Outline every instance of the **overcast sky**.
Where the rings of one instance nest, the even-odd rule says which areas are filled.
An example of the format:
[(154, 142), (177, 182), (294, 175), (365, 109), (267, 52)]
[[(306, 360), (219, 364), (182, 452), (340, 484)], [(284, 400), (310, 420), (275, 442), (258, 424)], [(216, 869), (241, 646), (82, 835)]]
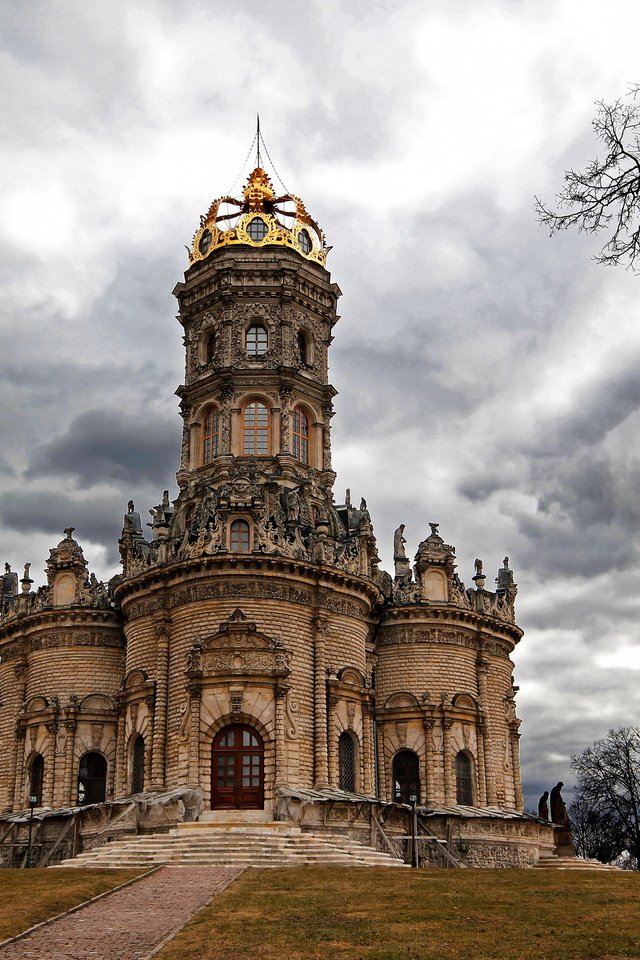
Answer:
[(614, 100), (640, 79), (638, 2), (582, 0), (306, 0), (96, 3), (38, 1), (2, 6), (0, 237), (0, 548), (18, 571), (29, 560), (38, 585), (48, 551), (71, 523), (96, 574), (107, 579), (119, 570), (116, 542), (130, 496), (144, 514), (175, 481), (180, 425), (174, 390), (184, 375), (181, 336), (171, 291), (187, 266), (185, 248), (213, 198), (242, 186), (257, 110), (271, 157), (288, 190), (301, 195), (334, 246), (327, 265), (343, 292), (331, 363), (331, 379), (339, 391), (333, 437), (338, 501), (347, 487), (368, 501), (386, 568), (392, 569), (392, 530), (403, 521), (411, 554), (436, 520), (446, 541), (457, 546), (460, 576), (470, 585), (475, 556), (492, 575), (508, 554), (520, 588), (517, 611), (525, 636), (516, 653), (524, 776), (529, 805), (559, 778), (570, 781), (569, 758), (612, 727), (640, 723), (640, 520), (638, 434), (640, 427), (640, 277), (593, 263), (599, 239), (573, 234), (550, 239), (534, 218), (533, 194), (552, 201), (566, 168), (583, 166), (596, 151), (590, 126), (596, 99)]

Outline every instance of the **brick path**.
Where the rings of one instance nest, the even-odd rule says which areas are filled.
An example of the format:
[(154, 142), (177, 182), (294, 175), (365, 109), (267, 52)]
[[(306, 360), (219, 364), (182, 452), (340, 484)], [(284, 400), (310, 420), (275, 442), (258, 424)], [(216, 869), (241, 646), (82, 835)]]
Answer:
[[(104, 897), (88, 906), (38, 929), (28, 936), (0, 948), (0, 960), (111, 960), (138, 960), (147, 956), (154, 947), (183, 925), (193, 913), (203, 906), (241, 872), (243, 868), (199, 867), (163, 867), (152, 875)], [(56, 873), (52, 871), (52, 883), (56, 883)]]

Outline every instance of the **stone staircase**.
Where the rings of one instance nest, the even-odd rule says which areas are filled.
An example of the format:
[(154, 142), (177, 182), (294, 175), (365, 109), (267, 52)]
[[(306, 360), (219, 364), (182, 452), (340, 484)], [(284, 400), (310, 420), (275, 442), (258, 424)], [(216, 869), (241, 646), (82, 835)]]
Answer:
[(265, 868), (308, 865), (407, 867), (403, 861), (340, 835), (320, 836), (301, 831), (299, 827), (283, 822), (253, 823), (212, 823), (207, 821), (181, 824), (167, 834), (138, 835), (112, 842), (55, 865), (56, 867), (109, 868), (148, 867), (164, 864), (175, 866), (240, 866)]

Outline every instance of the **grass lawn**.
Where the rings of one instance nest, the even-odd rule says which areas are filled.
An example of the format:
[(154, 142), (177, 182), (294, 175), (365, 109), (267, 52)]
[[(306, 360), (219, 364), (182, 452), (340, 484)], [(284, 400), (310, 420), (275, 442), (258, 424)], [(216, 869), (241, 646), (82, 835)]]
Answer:
[(33, 925), (58, 914), (90, 898), (106, 891), (144, 872), (140, 870), (85, 870), (73, 868), (52, 870), (46, 869), (0, 869), (0, 941), (22, 932)]
[(407, 871), (313, 867), (308, 869), (248, 870), (206, 908), (159, 954), (157, 960), (309, 960), (450, 960), (552, 960), (640, 958), (640, 873), (561, 873), (532, 870)]

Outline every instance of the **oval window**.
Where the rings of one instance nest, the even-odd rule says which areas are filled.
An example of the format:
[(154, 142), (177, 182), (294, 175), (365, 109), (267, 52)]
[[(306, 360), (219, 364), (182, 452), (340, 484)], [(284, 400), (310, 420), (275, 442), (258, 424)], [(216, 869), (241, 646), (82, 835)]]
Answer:
[(302, 229), (298, 235), (298, 242), (301, 249), (303, 253), (308, 255), (311, 251), (312, 247), (311, 237), (306, 229)]
[(206, 229), (203, 233), (200, 238), (199, 245), (199, 250), (202, 255), (206, 255), (211, 245), (212, 241), (212, 235), (210, 230)]
[(259, 242), (263, 240), (268, 232), (268, 228), (266, 223), (261, 217), (254, 217), (247, 226), (247, 231), (252, 241)]

